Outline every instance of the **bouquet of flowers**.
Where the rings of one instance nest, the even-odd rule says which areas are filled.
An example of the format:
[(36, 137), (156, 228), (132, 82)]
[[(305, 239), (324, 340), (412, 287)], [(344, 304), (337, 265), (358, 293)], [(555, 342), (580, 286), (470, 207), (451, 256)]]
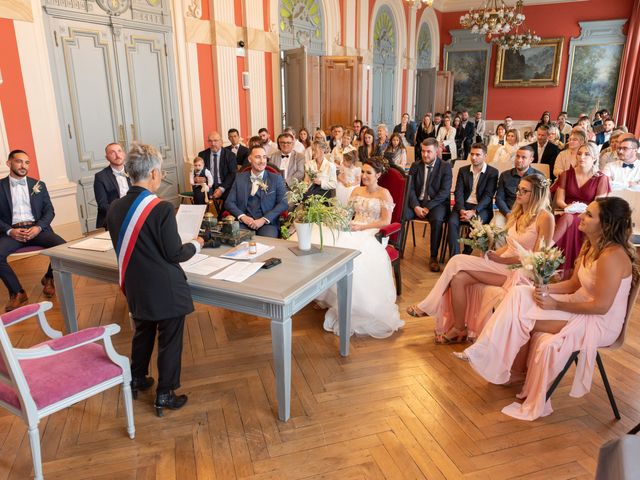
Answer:
[(470, 221), (471, 229), (469, 233), (469, 238), (460, 238), (459, 241), (462, 244), (467, 245), (484, 253), (495, 248), (497, 246), (501, 246), (507, 233), (505, 229), (493, 226), (489, 224), (483, 224), (481, 218), (475, 215)]
[(552, 277), (561, 270), (558, 269), (565, 261), (564, 255), (559, 248), (545, 245), (543, 239), (539, 251), (533, 252), (525, 249), (514, 240), (520, 259), (520, 263), (512, 265), (509, 268), (516, 269), (520, 269), (525, 277), (529, 278), (535, 285), (548, 285)]

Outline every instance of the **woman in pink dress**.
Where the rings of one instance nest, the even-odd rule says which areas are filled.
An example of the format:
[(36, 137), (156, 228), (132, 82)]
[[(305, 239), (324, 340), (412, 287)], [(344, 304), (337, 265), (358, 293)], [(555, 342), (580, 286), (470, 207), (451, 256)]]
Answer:
[(579, 212), (571, 212), (571, 205), (580, 203), (588, 204), (598, 197), (605, 196), (610, 192), (610, 184), (607, 176), (598, 171), (598, 156), (596, 146), (589, 143), (579, 147), (577, 151), (577, 164), (575, 168), (571, 167), (560, 175), (558, 182), (558, 188), (556, 192), (556, 208), (564, 210), (569, 206), (569, 210), (556, 217), (556, 227), (554, 235), (554, 242), (564, 253), (565, 259), (563, 279), (570, 278), (573, 265), (581, 249), (583, 241), (583, 235), (578, 228), (580, 221)]
[[(628, 298), (632, 283), (638, 281), (638, 268), (635, 251), (629, 240), (632, 232), (630, 206), (624, 199), (613, 197), (596, 199), (581, 216), (580, 227), (586, 238), (572, 277), (568, 280), (549, 285), (548, 289), (520, 286), (511, 289), (491, 318), (477, 341), (463, 352), (455, 352), (456, 357), (469, 361), (474, 370), (491, 383), (500, 384), (516, 381), (524, 375), (524, 366), (528, 367), (523, 390), (516, 397), (525, 399), (523, 403), (513, 403), (501, 411), (517, 419), (532, 420), (552, 413), (551, 404), (546, 399), (546, 391), (574, 351), (581, 351), (570, 396), (580, 397), (589, 391), (598, 347), (607, 346), (616, 340), (621, 330), (626, 312)], [(529, 346), (532, 333), (543, 332), (551, 335), (536, 336), (539, 340)]]
[[(407, 309), (407, 313), (415, 317), (436, 316), (435, 344), (460, 343), (478, 335), (491, 314), (492, 306), (506, 293), (500, 288), (494, 301), (484, 302), (483, 293), (475, 290), (479, 284), (508, 288), (512, 285), (518, 283), (519, 275), (507, 267), (519, 262), (515, 241), (527, 249), (537, 250), (542, 240), (548, 244), (552, 238), (554, 226), (553, 216), (550, 211), (548, 181), (538, 173), (523, 177), (517, 190), (516, 203), (507, 221), (507, 244), (496, 251), (489, 251), (485, 257), (479, 257), (461, 254), (456, 255), (449, 260), (443, 273), (427, 297), (419, 303)], [(480, 308), (488, 304), (490, 308)]]

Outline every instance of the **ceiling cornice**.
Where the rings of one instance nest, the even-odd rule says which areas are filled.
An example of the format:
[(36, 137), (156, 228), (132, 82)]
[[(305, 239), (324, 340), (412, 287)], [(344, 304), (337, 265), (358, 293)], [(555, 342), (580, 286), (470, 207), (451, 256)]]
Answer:
[[(433, 7), (439, 11), (444, 12), (465, 12), (472, 8), (479, 8), (484, 2), (484, 0), (435, 0)], [(554, 4), (565, 3), (574, 3), (587, 1), (589, 0), (525, 0), (525, 6)], [(506, 3), (510, 5), (515, 5), (515, 0), (506, 0)]]

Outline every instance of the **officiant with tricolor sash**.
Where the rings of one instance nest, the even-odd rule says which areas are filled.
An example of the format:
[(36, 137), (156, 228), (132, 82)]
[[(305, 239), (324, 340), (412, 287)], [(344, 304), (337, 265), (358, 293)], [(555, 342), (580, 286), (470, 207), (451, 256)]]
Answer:
[(158, 338), (158, 384), (156, 390), (155, 408), (158, 416), (162, 416), (165, 408), (179, 409), (187, 402), (187, 396), (174, 393), (180, 386), (181, 359), (185, 316), (195, 310), (184, 270), (179, 265), (200, 251), (203, 241), (200, 237), (184, 245), (179, 237), (173, 204), (158, 199), (155, 194), (162, 180), (162, 157), (151, 145), (134, 144), (127, 155), (125, 169), (133, 184), (126, 195), (112, 203), (107, 214), (107, 228), (111, 235), (118, 261), (120, 287), (125, 295), (135, 326), (131, 355), (132, 389), (135, 399), (139, 391), (145, 391), (152, 387), (155, 380), (147, 375), (157, 332)]

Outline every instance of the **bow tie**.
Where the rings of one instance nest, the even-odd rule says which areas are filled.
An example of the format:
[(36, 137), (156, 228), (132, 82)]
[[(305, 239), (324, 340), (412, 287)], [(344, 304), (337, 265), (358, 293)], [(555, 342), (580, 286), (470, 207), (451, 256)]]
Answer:
[(624, 168), (628, 168), (632, 169), (636, 166), (632, 163), (624, 163), (623, 161), (622, 166)]
[(263, 179), (259, 176), (250, 175), (250, 179), (252, 183), (257, 182), (262, 180)]
[(289, 158), (289, 154), (283, 154), (282, 153), (281, 158)]
[(27, 184), (26, 178), (18, 179), (10, 178), (10, 182), (11, 186), (17, 186), (19, 185), (26, 186)]
[(125, 172), (124, 173), (124, 169), (123, 171), (113, 171), (114, 175), (122, 177), (126, 177), (127, 176)]

